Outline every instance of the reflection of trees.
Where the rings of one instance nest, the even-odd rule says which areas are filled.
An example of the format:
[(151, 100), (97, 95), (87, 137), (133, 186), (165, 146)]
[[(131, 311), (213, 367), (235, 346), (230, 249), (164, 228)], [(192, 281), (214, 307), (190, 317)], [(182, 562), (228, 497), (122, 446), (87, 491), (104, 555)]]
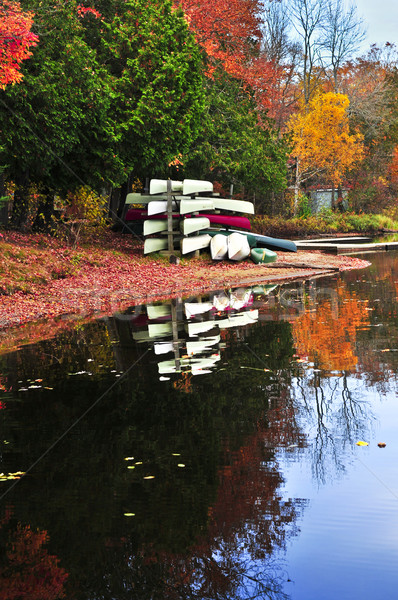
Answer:
[(0, 536), (2, 552), (2, 558), (0, 568), (0, 600), (57, 600), (66, 596), (64, 587), (68, 576), (65, 570), (59, 567), (59, 561), (57, 557), (49, 554), (45, 546), (48, 541), (47, 531), (34, 530), (28, 525), (24, 526), (20, 523), (14, 523), (10, 511), (7, 511), (0, 524)]
[(355, 293), (351, 293), (343, 283), (339, 282), (335, 289), (336, 293), (337, 309), (332, 300), (323, 300), (317, 307), (316, 313), (307, 311), (293, 322), (292, 327), (297, 353), (302, 356), (307, 356), (310, 362), (314, 363), (317, 368), (332, 371), (353, 371), (358, 361), (356, 353), (356, 336), (358, 327), (370, 323), (367, 311), (367, 304), (356, 297)]
[[(293, 353), (290, 324), (273, 322), (245, 327), (230, 345), (235, 331), (227, 331), (224, 366), (212, 374), (191, 379), (188, 395), (184, 386), (174, 386), (180, 375), (167, 382), (159, 382), (153, 356), (149, 354), (83, 419), (7, 495), (7, 502), (13, 503), (17, 520), (51, 533), (51, 548), (70, 573), (68, 586), (77, 598), (97, 597), (108, 598), (214, 598), (265, 597), (280, 597), (280, 573), (271, 556), (296, 530), (295, 522), (302, 507), (295, 501), (284, 501), (278, 491), (282, 479), (272, 453), (273, 444), (300, 442), (300, 430), (284, 406), (289, 382), (288, 366)], [(3, 371), (15, 391), (29, 380), (42, 379), (43, 388), (14, 393), (2, 415), (5, 437), (10, 442), (4, 453), (4, 471), (26, 470), (115, 380), (114, 365), (115, 345), (109, 338), (108, 330), (101, 325), (95, 329), (94, 324), (56, 339), (2, 358)], [(126, 364), (123, 358), (140, 356), (144, 351), (125, 340), (117, 349), (119, 364)], [(135, 456), (135, 469), (128, 470), (127, 456)], [(134, 513), (136, 517), (128, 519), (123, 513)], [(148, 474), (155, 476), (152, 481), (143, 479)], [(185, 468), (178, 468), (177, 462), (184, 462)]]
[(359, 439), (365, 439), (369, 437), (369, 428), (374, 418), (370, 404), (365, 402), (361, 399), (362, 393), (361, 384), (358, 379), (351, 378), (344, 372), (340, 378), (330, 377), (322, 377), (320, 373), (314, 373), (308, 372), (297, 378), (296, 393), (293, 402), (298, 415), (299, 422), (305, 421), (309, 430), (307, 442), (312, 450), (312, 465), (314, 477), (320, 482), (324, 483), (328, 477), (332, 477), (334, 473), (343, 474), (345, 470), (345, 452), (347, 446), (352, 447)]

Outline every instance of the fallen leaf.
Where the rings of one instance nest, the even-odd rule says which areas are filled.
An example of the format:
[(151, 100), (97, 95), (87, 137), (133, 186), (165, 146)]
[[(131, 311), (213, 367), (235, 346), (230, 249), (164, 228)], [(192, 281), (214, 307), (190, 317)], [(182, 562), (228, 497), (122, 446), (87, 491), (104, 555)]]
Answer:
[(370, 445), (366, 442), (362, 441), (358, 441), (356, 444), (356, 445), (361, 446), (367, 446)]

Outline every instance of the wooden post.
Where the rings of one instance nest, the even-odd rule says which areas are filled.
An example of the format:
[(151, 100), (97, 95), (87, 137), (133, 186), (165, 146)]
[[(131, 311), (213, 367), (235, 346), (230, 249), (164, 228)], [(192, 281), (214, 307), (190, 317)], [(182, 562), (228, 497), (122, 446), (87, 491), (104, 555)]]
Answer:
[(180, 299), (172, 299), (171, 303), (172, 323), (173, 345), (175, 360), (176, 371), (179, 372), (181, 371), (180, 352), (179, 348), (178, 331), (178, 308), (180, 303)]
[(173, 224), (172, 201), (172, 186), (170, 178), (167, 181), (167, 221), (168, 243), (168, 252), (172, 254), (174, 250), (173, 237)]

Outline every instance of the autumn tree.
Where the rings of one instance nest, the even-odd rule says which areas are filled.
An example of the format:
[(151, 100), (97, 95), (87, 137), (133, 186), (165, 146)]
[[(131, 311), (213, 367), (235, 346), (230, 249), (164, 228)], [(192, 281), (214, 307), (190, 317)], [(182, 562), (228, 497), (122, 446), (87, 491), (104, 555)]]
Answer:
[(367, 54), (345, 65), (342, 73), (341, 88), (350, 100), (350, 120), (353, 126), (362, 133), (366, 150), (365, 159), (355, 171), (353, 181), (354, 187), (350, 196), (355, 208), (370, 212), (395, 204), (396, 192), (394, 177), (394, 150), (398, 142), (398, 78), (397, 74), (398, 56), (396, 46), (387, 43), (383, 48), (372, 47)]
[(23, 11), (19, 3), (9, 0), (2, 0), (0, 7), (0, 88), (4, 89), (6, 85), (20, 82), (23, 77), (20, 68), (22, 61), (32, 56), (31, 48), (37, 44), (38, 40), (38, 36), (31, 32), (33, 20), (33, 13)]
[(311, 179), (323, 177), (327, 181), (332, 183), (333, 188), (342, 183), (346, 172), (363, 158), (363, 137), (360, 133), (350, 134), (348, 113), (349, 101), (345, 95), (331, 92), (316, 95), (310, 102), (307, 110), (303, 109), (300, 113), (292, 117), (289, 123), (289, 128), (292, 137), (293, 149), (292, 155), (296, 160), (295, 192), (296, 206), (300, 188), (302, 184)]

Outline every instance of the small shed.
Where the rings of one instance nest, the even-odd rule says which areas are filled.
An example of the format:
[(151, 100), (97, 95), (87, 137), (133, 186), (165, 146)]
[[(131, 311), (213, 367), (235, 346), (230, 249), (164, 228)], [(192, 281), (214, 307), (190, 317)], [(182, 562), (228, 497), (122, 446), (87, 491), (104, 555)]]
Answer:
[[(322, 209), (332, 209), (333, 193), (333, 188), (318, 188), (309, 191), (310, 203), (311, 209), (313, 213), (318, 213), (322, 211)], [(343, 188), (339, 191), (342, 196), (343, 200), (343, 207), (347, 209), (347, 202), (348, 188)], [(338, 193), (337, 187), (334, 190), (334, 200), (335, 204), (337, 203)]]

